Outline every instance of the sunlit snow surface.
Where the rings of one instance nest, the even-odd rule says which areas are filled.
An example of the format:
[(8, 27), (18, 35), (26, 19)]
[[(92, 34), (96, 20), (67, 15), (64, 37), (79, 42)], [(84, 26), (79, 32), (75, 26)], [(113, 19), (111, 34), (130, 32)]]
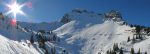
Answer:
[[(63, 49), (64, 49), (70, 54), (96, 54), (99, 52), (101, 52), (101, 54), (106, 54), (106, 51), (112, 49), (114, 43), (118, 43), (120, 48), (122, 46), (125, 54), (130, 54), (130, 50), (133, 46), (135, 50), (136, 53), (140, 47), (142, 53), (144, 53), (146, 50), (148, 54), (149, 52), (150, 54), (150, 37), (146, 36), (147, 39), (133, 44), (131, 42), (127, 42), (128, 35), (129, 36), (130, 36), (132, 40), (132, 37), (134, 33), (130, 31), (135, 28), (133, 27), (132, 29), (130, 26), (126, 25), (119, 25), (121, 24), (110, 20), (104, 21), (102, 15), (99, 15), (95, 13), (87, 12), (81, 13), (71, 12), (67, 14), (69, 14), (69, 18), (70, 18), (73, 20), (68, 23), (64, 24), (58, 21), (48, 24), (50, 23), (35, 23), (19, 22), (20, 25), (22, 29), (26, 27), (26, 28), (31, 29), (35, 31), (38, 31), (39, 29), (48, 30), (46, 31), (52, 30), (57, 34), (60, 39), (60, 42), (56, 43), (46, 42), (46, 48), (48, 48), (48, 51), (52, 51), (50, 49), (55, 46), (57, 54), (61, 54)], [(6, 19), (5, 21), (0, 20), (0, 54), (44, 54), (44, 52), (38, 47), (38, 43), (36, 41), (33, 45), (29, 45), (28, 43), (31, 35), (31, 33), (29, 33), (24, 30), (16, 29), (16, 27), (10, 26), (7, 30), (7, 26), (10, 25), (10, 19)]]

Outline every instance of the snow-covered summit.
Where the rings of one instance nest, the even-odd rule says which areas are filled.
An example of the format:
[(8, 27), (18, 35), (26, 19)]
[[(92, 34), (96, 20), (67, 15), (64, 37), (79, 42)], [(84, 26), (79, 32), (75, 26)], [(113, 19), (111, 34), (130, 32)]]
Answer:
[(102, 20), (102, 15), (97, 13), (91, 12), (86, 10), (80, 9), (75, 9), (70, 12), (65, 14), (60, 21), (64, 23), (66, 23), (72, 21), (79, 21), (81, 23), (90, 23), (92, 24), (95, 23), (93, 24), (98, 23), (104, 22)]
[(115, 10), (112, 10), (104, 14), (105, 21), (106, 20), (111, 20), (119, 22), (119, 21), (123, 21), (123, 20), (122, 16), (120, 12)]
[[(114, 43), (118, 43), (119, 47), (119, 48), (123, 48), (125, 54), (130, 54), (131, 48), (136, 47), (135, 49), (135, 53), (137, 53), (139, 48), (140, 48), (142, 53), (148, 52), (149, 54), (149, 48), (145, 48), (148, 47), (149, 47), (150, 42), (149, 44), (147, 41), (142, 40), (141, 43), (143, 43), (147, 42), (147, 44), (143, 45), (147, 47), (142, 47), (142, 44), (138, 45), (136, 44), (138, 43), (127, 42), (128, 37), (134, 37), (134, 31), (135, 27), (131, 27), (124, 22), (120, 12), (114, 10), (107, 13), (103, 15), (99, 15), (95, 13), (87, 12), (84, 11), (79, 9), (78, 11), (78, 9), (66, 14), (62, 19), (67, 19), (67, 22), (65, 21), (66, 24), (63, 25), (55, 30), (53, 31), (56, 33), (57, 33), (59, 37), (63, 39), (63, 43), (65, 43), (65, 45), (64, 47), (72, 54), (96, 54), (100, 53), (103, 54), (107, 54), (107, 51), (113, 49), (113, 47)], [(148, 39), (150, 38), (150, 37), (144, 37)], [(119, 53), (118, 51), (117, 53)], [(105, 17), (102, 17), (103, 16)], [(138, 39), (137, 40), (138, 42)]]

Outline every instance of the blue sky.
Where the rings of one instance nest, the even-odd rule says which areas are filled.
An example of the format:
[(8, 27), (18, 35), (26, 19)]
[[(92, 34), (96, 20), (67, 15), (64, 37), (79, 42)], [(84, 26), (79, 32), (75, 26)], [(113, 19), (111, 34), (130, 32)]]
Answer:
[[(123, 17), (128, 23), (133, 24), (138, 24), (143, 25), (150, 26), (150, 0), (18, 0), (19, 3), (29, 2), (29, 1), (33, 3), (33, 7), (29, 9), (29, 8), (24, 7), (23, 10), (27, 15), (26, 16), (18, 15), (17, 14), (17, 19), (21, 21), (39, 22), (50, 22), (58, 20), (66, 13), (71, 11), (72, 9), (79, 8), (85, 9), (91, 11), (97, 12), (98, 13), (102, 13), (106, 12), (110, 10), (118, 10), (122, 13)], [(1, 4), (0, 10), (1, 12), (5, 12), (2, 7), (3, 5)], [(6, 2), (7, 1), (1, 0), (2, 1)]]

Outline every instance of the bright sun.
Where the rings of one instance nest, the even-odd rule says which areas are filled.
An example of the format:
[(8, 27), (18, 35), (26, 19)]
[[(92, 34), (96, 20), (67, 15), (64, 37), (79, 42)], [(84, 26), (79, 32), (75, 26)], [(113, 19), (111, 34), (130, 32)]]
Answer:
[(5, 14), (13, 14), (13, 17), (16, 18), (16, 14), (21, 14), (25, 15), (25, 14), (21, 9), (24, 5), (25, 4), (20, 5), (15, 1), (11, 4), (6, 4), (9, 9), (9, 11)]

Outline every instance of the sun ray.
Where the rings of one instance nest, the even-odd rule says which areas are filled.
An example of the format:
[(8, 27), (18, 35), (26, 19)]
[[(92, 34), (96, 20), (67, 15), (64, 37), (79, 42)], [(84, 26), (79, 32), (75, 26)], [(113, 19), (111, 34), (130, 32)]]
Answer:
[(16, 0), (14, 0), (12, 4), (6, 4), (6, 5), (9, 9), (9, 11), (5, 13), (7, 14), (5, 15), (12, 14), (15, 19), (16, 17), (17, 14), (27, 15), (20, 9), (23, 9), (21, 8), (25, 6), (25, 4), (21, 4), (21, 5), (16, 2)]

